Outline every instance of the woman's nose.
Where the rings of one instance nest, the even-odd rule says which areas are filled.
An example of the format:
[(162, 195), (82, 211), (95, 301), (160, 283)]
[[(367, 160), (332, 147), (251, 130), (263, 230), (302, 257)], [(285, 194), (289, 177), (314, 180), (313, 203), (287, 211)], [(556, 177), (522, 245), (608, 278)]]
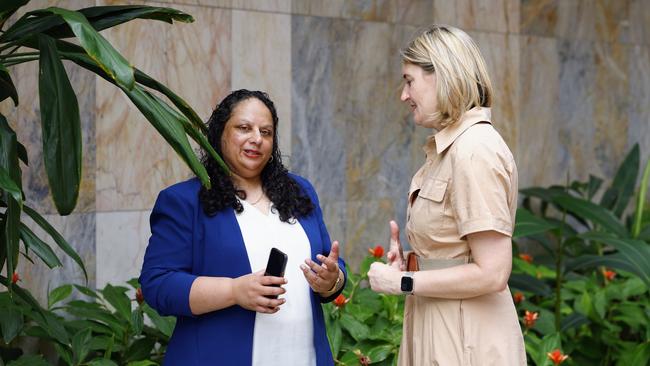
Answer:
[(251, 142), (256, 144), (260, 144), (262, 140), (262, 135), (260, 130), (258, 129), (253, 129), (252, 132), (250, 139)]
[(406, 102), (409, 98), (409, 95), (406, 89), (406, 86), (404, 86), (401, 93), (400, 99), (402, 102)]

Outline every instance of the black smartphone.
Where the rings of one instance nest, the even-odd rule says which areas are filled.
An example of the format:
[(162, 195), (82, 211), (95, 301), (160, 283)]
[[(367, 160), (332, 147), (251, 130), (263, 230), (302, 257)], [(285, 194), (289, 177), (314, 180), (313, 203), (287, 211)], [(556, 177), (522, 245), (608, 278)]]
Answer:
[[(267, 276), (284, 277), (286, 267), (288, 258), (286, 254), (278, 249), (273, 247), (270, 252), (266, 268), (264, 275)], [(277, 295), (270, 295), (266, 297), (273, 298), (277, 298)], [(280, 285), (272, 285), (278, 287)]]

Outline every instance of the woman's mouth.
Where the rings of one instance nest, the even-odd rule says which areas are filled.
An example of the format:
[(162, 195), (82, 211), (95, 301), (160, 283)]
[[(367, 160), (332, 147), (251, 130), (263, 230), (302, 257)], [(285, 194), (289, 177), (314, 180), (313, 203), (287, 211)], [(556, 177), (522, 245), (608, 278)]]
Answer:
[(244, 150), (244, 154), (246, 157), (253, 158), (257, 158), (262, 156), (262, 155), (259, 151), (255, 150), (246, 149)]

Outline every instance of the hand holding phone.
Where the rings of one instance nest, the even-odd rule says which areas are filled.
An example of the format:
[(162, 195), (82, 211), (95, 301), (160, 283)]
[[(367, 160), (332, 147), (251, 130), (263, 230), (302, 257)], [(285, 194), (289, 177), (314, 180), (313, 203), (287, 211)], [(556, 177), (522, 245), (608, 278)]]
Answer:
[[(284, 275), (288, 259), (287, 255), (278, 249), (276, 248), (272, 248), (269, 257), (264, 275), (267, 276), (284, 277)], [(265, 297), (272, 298), (277, 298), (277, 295), (269, 295)], [(271, 285), (276, 287), (280, 287), (280, 285)]]

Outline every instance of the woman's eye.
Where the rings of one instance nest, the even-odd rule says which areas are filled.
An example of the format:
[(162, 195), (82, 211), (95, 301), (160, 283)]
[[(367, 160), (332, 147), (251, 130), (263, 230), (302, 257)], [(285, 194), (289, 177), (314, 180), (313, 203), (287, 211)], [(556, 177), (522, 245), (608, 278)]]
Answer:
[(242, 131), (249, 131), (250, 129), (250, 127), (246, 125), (240, 125), (242, 126), (238, 126), (238, 129)]
[(272, 131), (268, 130), (262, 130), (261, 133), (264, 136), (272, 136)]

